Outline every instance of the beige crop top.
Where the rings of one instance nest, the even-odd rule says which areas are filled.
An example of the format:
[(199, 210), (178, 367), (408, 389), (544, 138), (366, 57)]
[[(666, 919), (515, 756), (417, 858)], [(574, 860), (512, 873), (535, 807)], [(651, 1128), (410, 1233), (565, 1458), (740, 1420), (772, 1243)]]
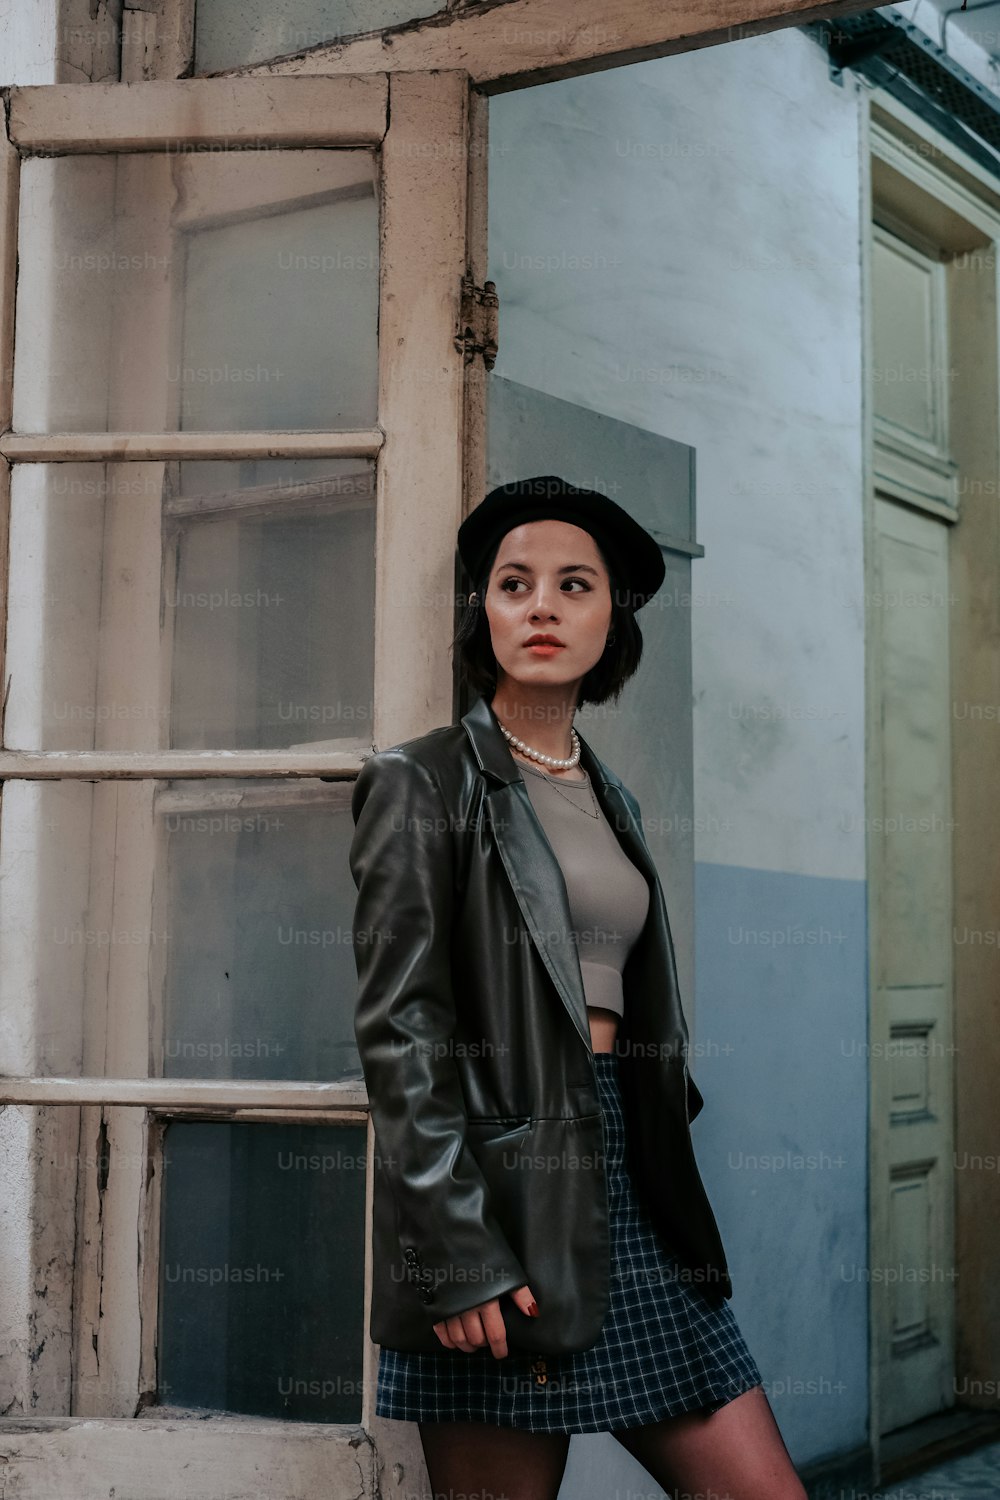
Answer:
[(623, 970), (627, 959), (645, 924), (650, 900), (646, 878), (625, 853), (593, 792), (589, 774), (584, 782), (574, 782), (518, 761), (532, 804), (561, 867), (567, 891), (573, 928), (571, 940), (576, 941), (587, 1005), (604, 1007), (624, 1016)]

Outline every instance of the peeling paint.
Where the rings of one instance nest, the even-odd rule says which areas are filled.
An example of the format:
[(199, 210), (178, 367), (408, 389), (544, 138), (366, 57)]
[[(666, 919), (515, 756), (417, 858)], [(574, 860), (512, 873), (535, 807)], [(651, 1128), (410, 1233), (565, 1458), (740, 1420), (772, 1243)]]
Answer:
[(103, 1195), (107, 1188), (110, 1168), (110, 1158), (107, 1120), (103, 1113), (102, 1114), (98, 1135), (97, 1150), (96, 1154), (98, 1169), (98, 1189), (99, 1195)]

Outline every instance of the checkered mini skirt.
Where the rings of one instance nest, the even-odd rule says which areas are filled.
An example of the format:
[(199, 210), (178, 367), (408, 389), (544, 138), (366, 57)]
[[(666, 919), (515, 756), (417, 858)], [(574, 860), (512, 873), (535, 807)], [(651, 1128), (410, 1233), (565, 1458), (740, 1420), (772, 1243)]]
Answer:
[(610, 1431), (654, 1422), (693, 1409), (713, 1411), (763, 1381), (727, 1302), (710, 1302), (688, 1279), (654, 1227), (637, 1196), (625, 1159), (625, 1127), (617, 1053), (599, 1051), (595, 1056), (605, 1132), (612, 1265), (610, 1306), (597, 1343), (586, 1351), (557, 1355), (513, 1350), (498, 1361), (487, 1347), (468, 1353), (456, 1349), (424, 1354), (380, 1346), (375, 1413), (383, 1417), (416, 1421), (474, 1421), (529, 1430), (571, 1433)]

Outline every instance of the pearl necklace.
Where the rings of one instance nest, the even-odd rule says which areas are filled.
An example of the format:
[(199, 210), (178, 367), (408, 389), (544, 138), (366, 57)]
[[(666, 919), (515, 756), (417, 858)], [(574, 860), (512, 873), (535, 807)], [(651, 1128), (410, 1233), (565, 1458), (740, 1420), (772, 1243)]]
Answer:
[(529, 746), (512, 734), (504, 725), (499, 724), (501, 731), (509, 743), (513, 745), (523, 754), (531, 758), (556, 769), (568, 769), (573, 767), (579, 762), (581, 749), (580, 739), (575, 729), (571, 727), (571, 739), (573, 746), (573, 754), (568, 758), (564, 759), (544, 754)]

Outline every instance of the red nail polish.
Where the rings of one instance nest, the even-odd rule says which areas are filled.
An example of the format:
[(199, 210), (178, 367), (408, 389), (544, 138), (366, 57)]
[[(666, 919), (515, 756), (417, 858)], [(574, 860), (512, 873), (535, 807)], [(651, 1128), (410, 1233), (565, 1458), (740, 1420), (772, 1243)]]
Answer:
[(530, 1316), (535, 1317), (539, 1315), (536, 1303), (533, 1298), (529, 1305), (528, 1311)]

